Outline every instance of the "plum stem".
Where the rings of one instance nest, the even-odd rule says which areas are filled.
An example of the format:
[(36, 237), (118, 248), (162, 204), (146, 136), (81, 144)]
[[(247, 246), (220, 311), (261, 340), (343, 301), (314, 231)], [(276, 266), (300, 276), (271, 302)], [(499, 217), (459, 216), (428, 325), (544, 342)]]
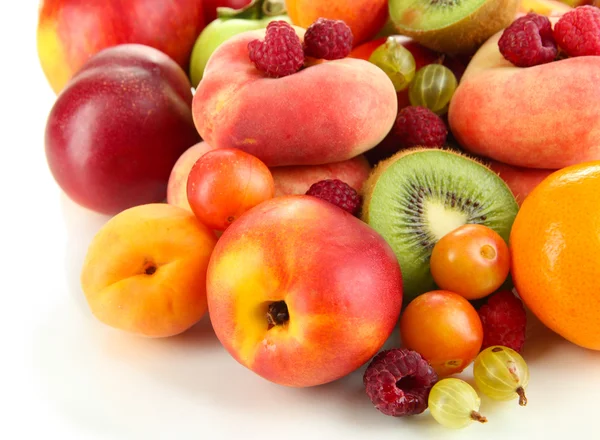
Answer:
[(517, 395), (518, 393), (519, 399), (519, 405), (522, 406), (526, 406), (528, 402), (526, 397), (525, 392), (523, 387), (518, 387), (516, 390)]

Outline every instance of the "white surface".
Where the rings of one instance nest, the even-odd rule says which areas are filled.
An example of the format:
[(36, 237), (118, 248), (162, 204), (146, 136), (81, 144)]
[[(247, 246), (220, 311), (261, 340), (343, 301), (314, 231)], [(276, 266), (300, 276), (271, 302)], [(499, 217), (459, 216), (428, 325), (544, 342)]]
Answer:
[(491, 420), (486, 425), (474, 425), (462, 431), (449, 431), (437, 426), (428, 413), (411, 419), (395, 419), (378, 414), (362, 390), (361, 370), (342, 381), (312, 389), (287, 389), (268, 383), (237, 364), (219, 345), (206, 319), (189, 333), (167, 340), (147, 340), (129, 336), (101, 325), (90, 314), (77, 282), (88, 241), (106, 219), (78, 207), (62, 196), (47, 170), (43, 147), (44, 124), (54, 98), (39, 68), (35, 50), (35, 1), (11, 3), (12, 12), (1, 14), (2, 77), (0, 146), (3, 152), (0, 167), (3, 191), (0, 228), (0, 275), (2, 355), (0, 366), (0, 438), (8, 440), (36, 438), (85, 439), (349, 439), (381, 440), (409, 438), (462, 439), (487, 439), (556, 438), (587, 439), (600, 438), (597, 421), (600, 391), (600, 354), (572, 346), (535, 323), (525, 354), (531, 368), (531, 382), (528, 389), (529, 405), (523, 409), (514, 402), (497, 404), (484, 399), (481, 411)]

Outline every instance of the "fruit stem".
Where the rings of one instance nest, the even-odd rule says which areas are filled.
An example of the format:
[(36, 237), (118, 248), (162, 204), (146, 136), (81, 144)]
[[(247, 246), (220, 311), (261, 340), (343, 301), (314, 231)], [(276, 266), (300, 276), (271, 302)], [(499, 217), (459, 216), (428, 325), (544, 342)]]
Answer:
[(472, 411), (471, 414), (471, 419), (480, 423), (485, 423), (488, 421), (486, 417), (481, 415), (480, 413), (476, 411)]
[(289, 313), (287, 305), (284, 301), (278, 301), (270, 304), (268, 308), (267, 315), (268, 329), (278, 325), (282, 325), (289, 321)]
[(528, 402), (523, 387), (518, 387), (516, 390), (517, 395), (518, 393), (519, 399), (519, 405), (522, 406), (526, 406)]
[(270, 17), (285, 14), (286, 10), (284, 0), (252, 0), (249, 4), (244, 7), (239, 9), (235, 9), (227, 7), (217, 7), (217, 17), (224, 20), (231, 19), (236, 19), (259, 20), (266, 17)]

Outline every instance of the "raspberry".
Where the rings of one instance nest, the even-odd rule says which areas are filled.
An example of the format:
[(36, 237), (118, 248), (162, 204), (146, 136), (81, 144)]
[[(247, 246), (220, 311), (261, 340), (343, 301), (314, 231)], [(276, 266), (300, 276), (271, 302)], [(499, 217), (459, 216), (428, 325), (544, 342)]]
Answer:
[(385, 415), (397, 417), (420, 414), (427, 409), (429, 392), (439, 378), (429, 363), (417, 352), (406, 349), (392, 349), (382, 351), (375, 356), (364, 373), (363, 380), (367, 394), (376, 408)]
[(304, 63), (304, 56), (301, 39), (296, 35), (295, 31), (287, 22), (279, 20), (270, 22), (267, 27), (265, 41), (255, 40), (251, 41), (248, 45), (249, 55), (250, 60), (254, 63), (258, 70), (264, 72), (271, 77), (279, 78), (290, 75), (299, 71)]
[(547, 17), (532, 12), (517, 19), (504, 30), (501, 37), (498, 42), (499, 49), (504, 58), (517, 67), (529, 67), (547, 63), (553, 61), (556, 57), (558, 50), (554, 38), (550, 21)]
[(555, 25), (554, 30), (554, 36), (559, 46), (571, 57), (595, 55), (600, 55), (600, 11), (599, 7), (586, 5), (578, 7), (564, 14)]
[(481, 307), (478, 311), (483, 327), (483, 331), (484, 335), (481, 350), (496, 345), (506, 346), (518, 352), (521, 352), (525, 341), (526, 323), (526, 313), (522, 302), (511, 291), (505, 290), (496, 293), (490, 296), (486, 304)]
[(361, 203), (361, 199), (356, 190), (341, 180), (335, 179), (326, 179), (313, 184), (306, 193), (306, 195), (315, 196), (331, 203), (349, 212), (353, 215), (357, 215)]
[(425, 147), (441, 147), (445, 144), (448, 132), (444, 121), (437, 115), (427, 108), (418, 106), (409, 106), (400, 110), (397, 116), (394, 128), (394, 134), (399, 144), (400, 149), (418, 146)]
[(308, 27), (304, 37), (304, 55), (319, 59), (333, 60), (345, 58), (351, 52), (353, 43), (353, 35), (349, 26), (343, 20), (332, 20), (321, 18)]

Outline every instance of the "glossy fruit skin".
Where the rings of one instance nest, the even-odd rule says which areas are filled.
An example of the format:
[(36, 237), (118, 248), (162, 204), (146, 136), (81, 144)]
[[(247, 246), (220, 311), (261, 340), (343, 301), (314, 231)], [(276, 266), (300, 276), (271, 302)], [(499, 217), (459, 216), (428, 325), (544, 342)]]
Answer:
[(600, 161), (592, 161), (564, 168), (550, 175), (537, 186), (524, 201), (516, 217), (510, 236), (511, 262), (511, 273), (517, 291), (527, 307), (546, 326), (569, 341), (579, 346), (594, 350), (600, 350), (600, 277), (600, 268), (595, 257), (600, 253)]
[(193, 44), (204, 26), (203, 0), (166, 1), (162, 0), (104, 0), (100, 1), (78, 0), (45, 0), (40, 2), (39, 15), (37, 30), (37, 50), (41, 66), (54, 92), (58, 94), (88, 59), (103, 49), (122, 44), (143, 44), (157, 49), (169, 56), (187, 71)]
[(133, 206), (165, 200), (168, 179), (172, 168), (181, 154), (200, 139), (193, 122), (191, 111), (192, 94), (186, 74), (174, 61), (158, 50), (142, 45), (120, 45), (105, 49), (91, 58), (67, 85), (55, 102), (48, 117), (45, 134), (45, 152), (49, 168), (60, 187), (73, 201), (96, 212), (112, 215)]
[(441, 380), (434, 385), (429, 394), (428, 405), (430, 412), (436, 421), (447, 428), (458, 429), (464, 428), (471, 424), (474, 420), (472, 416), (473, 412), (478, 412), (480, 407), (480, 398), (474, 389), (466, 382), (457, 378), (447, 378)]
[(217, 149), (204, 154), (193, 166), (188, 177), (187, 186), (188, 201), (192, 210), (198, 219), (211, 229), (223, 231), (245, 212), (257, 205), (273, 197), (275, 190), (273, 178), (267, 166), (257, 158), (238, 149)]
[(400, 319), (400, 333), (403, 346), (419, 353), (430, 363), (440, 378), (462, 372), (475, 358), (480, 350), (483, 338), (483, 330), (481, 321), (474, 307), (464, 298), (456, 293), (440, 290), (436, 290), (420, 295), (408, 304)]
[(515, 351), (507, 347), (497, 346), (491, 346), (481, 352), (475, 360), (473, 368), (473, 373), (476, 385), (480, 391), (489, 397), (495, 400), (506, 401), (521, 398), (521, 405), (525, 407), (526, 399), (523, 402), (524, 392), (529, 382), (530, 376), (529, 368), (521, 355)]
[(409, 98), (411, 105), (427, 107), (438, 115), (442, 115), (447, 113), (450, 101), (458, 85), (454, 73), (448, 68), (439, 64), (432, 64), (419, 69), (409, 87)]
[(278, 15), (280, 16), (266, 17), (259, 19), (227, 18), (218, 18), (208, 24), (199, 36), (194, 45), (192, 52), (190, 63), (190, 73), (191, 83), (193, 87), (197, 86), (202, 78), (207, 62), (212, 54), (223, 42), (232, 37), (243, 32), (265, 28), (271, 21), (278, 20), (282, 20), (289, 23), (290, 19), (285, 15)]
[(397, 93), (407, 88), (414, 77), (416, 68), (415, 60), (411, 52), (407, 49), (397, 40), (393, 37), (389, 37), (384, 44), (380, 46), (373, 52), (369, 58), (369, 62), (373, 63), (382, 69), (388, 76), (394, 85)]
[(433, 249), (430, 262), (432, 275), (437, 285), (442, 289), (457, 293), (469, 300), (479, 299), (489, 295), (494, 292), (505, 282), (510, 270), (510, 252), (506, 243), (499, 234), (490, 228), (483, 225), (473, 224), (466, 224), (449, 233), (440, 239)]

